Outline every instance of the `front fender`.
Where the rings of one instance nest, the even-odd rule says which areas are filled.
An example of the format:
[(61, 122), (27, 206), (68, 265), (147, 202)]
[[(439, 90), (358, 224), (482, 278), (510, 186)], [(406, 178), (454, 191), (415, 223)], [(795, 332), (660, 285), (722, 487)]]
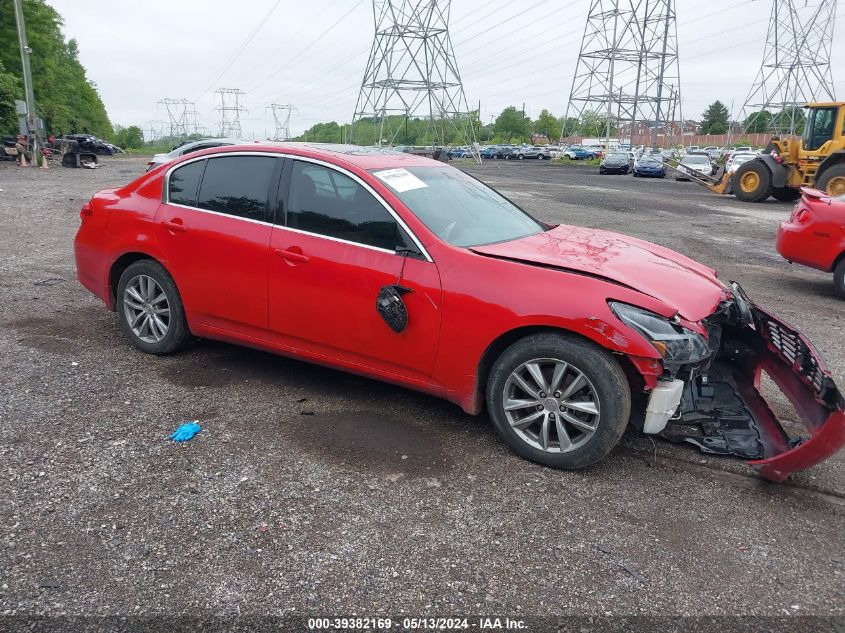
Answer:
[(772, 186), (776, 188), (783, 188), (787, 186), (787, 181), (788, 177), (787, 170), (783, 165), (779, 163), (769, 154), (764, 154), (757, 158), (767, 166), (772, 175)]

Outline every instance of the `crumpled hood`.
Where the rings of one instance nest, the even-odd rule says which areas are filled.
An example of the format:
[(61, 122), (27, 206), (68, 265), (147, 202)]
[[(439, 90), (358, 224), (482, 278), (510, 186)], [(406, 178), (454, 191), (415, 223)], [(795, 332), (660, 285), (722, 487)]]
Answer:
[(470, 250), (480, 254), (563, 269), (604, 278), (643, 293), (661, 301), (690, 321), (698, 321), (710, 315), (727, 296), (727, 289), (716, 277), (715, 271), (676, 252), (652, 243), (608, 231), (561, 225), (549, 231), (517, 240), (491, 245), (474, 247)]

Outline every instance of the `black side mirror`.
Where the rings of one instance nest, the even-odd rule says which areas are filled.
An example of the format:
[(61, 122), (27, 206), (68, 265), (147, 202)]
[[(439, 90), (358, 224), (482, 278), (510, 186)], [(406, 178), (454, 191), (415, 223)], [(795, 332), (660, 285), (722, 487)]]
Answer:
[(376, 310), (388, 326), (396, 333), (400, 333), (406, 329), (408, 322), (408, 313), (402, 296), (412, 290), (398, 285), (395, 285), (382, 287), (377, 297), (376, 306)]

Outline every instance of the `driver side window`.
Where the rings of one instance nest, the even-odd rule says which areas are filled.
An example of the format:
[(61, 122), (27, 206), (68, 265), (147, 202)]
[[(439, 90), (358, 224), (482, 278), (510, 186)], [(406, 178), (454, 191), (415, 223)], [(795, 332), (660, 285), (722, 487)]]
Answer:
[(395, 219), (373, 195), (356, 181), (341, 173), (323, 166), (302, 161), (294, 161), (291, 174), (288, 208), (286, 215), (286, 226), (307, 232), (393, 251), (400, 247), (407, 247), (411, 242)]

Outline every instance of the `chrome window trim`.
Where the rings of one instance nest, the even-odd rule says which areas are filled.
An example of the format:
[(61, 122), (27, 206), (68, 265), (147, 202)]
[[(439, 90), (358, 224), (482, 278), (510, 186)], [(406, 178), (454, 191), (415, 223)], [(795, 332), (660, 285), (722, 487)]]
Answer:
[(220, 157), (239, 156), (265, 156), (275, 158), (283, 158), (313, 163), (336, 171), (350, 178), (363, 187), (383, 206), (399, 225), (410, 237), (427, 262), (433, 263), (433, 259), (414, 233), (394, 210), (371, 186), (357, 175), (342, 167), (327, 161), (310, 157), (278, 152), (242, 151), (233, 151), (195, 157), (178, 163), (169, 167), (164, 176), (164, 202), (168, 205), (245, 221), (268, 225), (303, 234), (319, 237), (333, 241), (393, 254), (397, 252), (369, 245), (293, 228), (271, 222), (261, 221), (179, 204), (171, 203), (169, 197), (169, 183), (172, 172), (179, 168), (191, 163)]

